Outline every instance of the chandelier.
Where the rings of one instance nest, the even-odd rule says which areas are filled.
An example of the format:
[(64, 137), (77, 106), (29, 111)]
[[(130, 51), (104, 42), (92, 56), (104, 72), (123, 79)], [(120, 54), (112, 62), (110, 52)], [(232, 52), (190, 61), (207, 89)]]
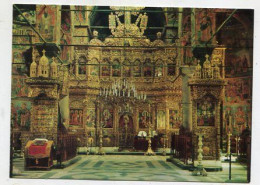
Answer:
[(123, 101), (131, 100), (134, 101), (146, 101), (147, 96), (144, 92), (138, 93), (136, 88), (134, 84), (129, 82), (125, 79), (118, 79), (120, 80), (115, 80), (111, 85), (110, 87), (100, 88), (99, 96), (104, 98), (107, 100), (111, 99), (114, 100), (119, 99), (123, 99)]

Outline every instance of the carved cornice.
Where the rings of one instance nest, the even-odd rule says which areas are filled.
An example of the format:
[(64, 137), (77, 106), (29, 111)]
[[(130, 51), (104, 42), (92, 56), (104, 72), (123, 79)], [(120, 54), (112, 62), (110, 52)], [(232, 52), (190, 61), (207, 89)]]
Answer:
[(49, 85), (54, 84), (61, 85), (61, 81), (57, 79), (52, 78), (36, 77), (34, 78), (27, 78), (25, 82), (30, 85)]
[(188, 82), (190, 86), (225, 86), (226, 84), (225, 80), (221, 79), (190, 79), (192, 80), (188, 80), (190, 81)]

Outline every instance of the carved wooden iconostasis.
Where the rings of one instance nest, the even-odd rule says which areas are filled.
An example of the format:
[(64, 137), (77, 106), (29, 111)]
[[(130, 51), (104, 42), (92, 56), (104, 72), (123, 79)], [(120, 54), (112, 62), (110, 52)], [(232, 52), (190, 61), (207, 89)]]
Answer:
[[(65, 131), (77, 137), (77, 147), (109, 147), (115, 149), (133, 149), (136, 138), (140, 137), (146, 138), (145, 134), (159, 139), (157, 148), (171, 148), (172, 135), (180, 135), (181, 129), (192, 135), (192, 144), (196, 153), (198, 149), (198, 141), (197, 134), (203, 134), (203, 145), (204, 159), (219, 160), (221, 150), (226, 151), (227, 132), (231, 132), (235, 136), (239, 136), (246, 130), (251, 129), (252, 77), (252, 65), (253, 61), (252, 52), (252, 22), (247, 16), (253, 17), (252, 11), (244, 10), (210, 9), (128, 7), (106, 7), (39, 5), (21, 5), (15, 7), (14, 16), (13, 39), (12, 80), (12, 92), (11, 121), (15, 148), (22, 151), (27, 141), (40, 136), (54, 141), (55, 146), (58, 142), (57, 136), (63, 126)], [(19, 11), (19, 7), (30, 15), (26, 22)], [(221, 24), (228, 18), (227, 24)], [(235, 32), (238, 28), (242, 32)], [(222, 29), (216, 30), (222, 25)], [(238, 38), (243, 38), (240, 42)]]

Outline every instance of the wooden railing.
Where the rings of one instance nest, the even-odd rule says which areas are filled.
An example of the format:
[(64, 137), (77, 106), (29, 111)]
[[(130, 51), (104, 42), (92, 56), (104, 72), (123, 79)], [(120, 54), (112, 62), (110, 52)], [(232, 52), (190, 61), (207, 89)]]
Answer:
[(58, 161), (61, 162), (69, 160), (73, 158), (77, 155), (77, 139), (76, 135), (72, 134), (59, 134), (57, 140), (57, 147), (56, 156)]
[(191, 159), (193, 162), (192, 147), (192, 140), (191, 136), (187, 135), (172, 135), (171, 150), (172, 148), (173, 156), (179, 159), (185, 163), (186, 164), (187, 164), (189, 159)]

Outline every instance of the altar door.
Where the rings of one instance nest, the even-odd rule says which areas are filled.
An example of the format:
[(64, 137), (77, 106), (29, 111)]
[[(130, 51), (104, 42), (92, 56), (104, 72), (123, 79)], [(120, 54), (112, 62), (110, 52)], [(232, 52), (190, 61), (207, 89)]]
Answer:
[(120, 150), (129, 149), (133, 149), (134, 135), (133, 123), (133, 119), (131, 115), (127, 114), (124, 114), (120, 116), (119, 123), (119, 148)]

